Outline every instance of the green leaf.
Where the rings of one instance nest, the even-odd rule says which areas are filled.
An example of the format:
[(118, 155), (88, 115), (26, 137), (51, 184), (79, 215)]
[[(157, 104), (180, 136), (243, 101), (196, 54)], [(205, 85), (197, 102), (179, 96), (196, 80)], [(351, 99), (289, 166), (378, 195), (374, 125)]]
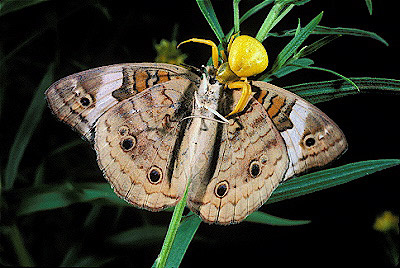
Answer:
[(299, 17), (298, 19), (298, 24), (296, 29), (295, 32), (294, 36), (297, 36), (299, 33), (301, 29), (301, 21)]
[(106, 6), (106, 5), (103, 4), (98, 1), (94, 1), (93, 4), (93, 6), (99, 10), (104, 16), (107, 20), (111, 21), (112, 19), (111, 15), (110, 14), (109, 10)]
[(282, 20), (285, 15), (287, 15), (294, 6), (294, 4), (290, 4), (290, 5), (279, 2), (281, 1), (276, 1), (275, 5), (272, 8), (264, 21), (257, 34), (255, 38), (262, 43), (266, 38), (271, 29), (281, 20)]
[[(7, 72), (8, 72), (7, 68), (1, 66), (1, 61), (3, 60), (0, 60), (0, 119), (2, 114), (3, 108), (5, 91), (7, 86)], [(2, 59), (5, 57), (3, 51), (1, 44), (0, 46), (0, 59)], [(1, 176), (2, 175), (0, 170), (0, 181), (2, 181)], [(1, 189), (1, 182), (0, 184), (0, 191)]]
[(166, 264), (166, 267), (179, 267), (180, 264), (188, 247), (196, 232), (199, 226), (202, 221), (200, 217), (191, 212), (185, 217), (184, 217), (180, 225), (171, 249), (171, 252)]
[(79, 145), (87, 144), (81, 139), (77, 139), (73, 141), (65, 144), (55, 149), (48, 154), (41, 162), (37, 167), (36, 169), (34, 181), (33, 185), (35, 186), (39, 186), (43, 182), (45, 167), (45, 165), (48, 159), (57, 155), (57, 154), (61, 154), (66, 152), (66, 151), (71, 149)]
[(20, 201), (17, 205), (17, 215), (19, 216), (26, 215), (41, 211), (49, 210), (66, 207), (70, 205), (82, 202), (91, 202), (99, 200), (106, 200), (108, 204), (114, 204), (114, 205), (130, 207), (130, 205), (116, 195), (113, 191), (108, 183), (78, 183), (74, 184), (70, 183), (66, 183), (58, 185), (41, 185), (41, 186), (23, 190), (16, 192), (16, 196)]
[(220, 42), (220, 43), (224, 44), (226, 40), (225, 41), (225, 36), (217, 18), (214, 10), (210, 0), (196, 0), (197, 3), (201, 11)]
[(54, 63), (50, 64), (46, 73), (42, 79), (33, 97), (31, 102), (18, 130), (13, 143), (10, 150), (4, 176), (4, 189), (9, 190), (12, 188), (18, 173), (18, 169), (26, 148), (37, 126), (41, 119), (42, 114), (45, 106), (45, 101), (44, 94), (45, 90), (49, 87), (54, 80)]
[(291, 226), (302, 225), (310, 223), (312, 221), (306, 220), (291, 220), (278, 217), (267, 214), (260, 211), (255, 211), (244, 220), (250, 222), (254, 223), (258, 223), (271, 225), (278, 226)]
[(263, 1), (252, 8), (245, 13), (240, 19), (240, 23), (241, 23), (259, 11), (263, 8), (275, 1), (273, 0), (265, 0)]
[(96, 255), (95, 256), (91, 256), (85, 255), (87, 256), (81, 256), (72, 263), (71, 264), (65, 266), (76, 267), (101, 267), (114, 260), (116, 258), (112, 257), (100, 257)]
[(317, 16), (298, 33), (283, 49), (278, 55), (269, 73), (273, 73), (280, 69), (294, 54), (300, 46), (305, 40), (312, 32), (315, 28), (322, 18), (323, 12), (322, 12)]
[[(376, 33), (364, 30), (353, 28), (346, 28), (340, 27), (334, 28), (325, 26), (317, 25), (312, 34), (319, 34), (340, 35), (346, 35), (362, 37), (371, 38), (381, 42), (387, 46), (388, 46), (388, 43), (383, 38), (376, 34)], [(278, 37), (283, 37), (294, 36), (296, 31), (296, 29), (291, 29), (293, 30), (287, 30), (280, 33), (269, 33), (269, 36)]]
[(240, 26), (239, 19), (239, 4), (241, 0), (234, 0), (233, 3), (234, 22), (234, 32), (237, 33), (241, 30), (240, 29), (239, 24)]
[(372, 0), (365, 0), (368, 10), (370, 15), (372, 15), (373, 10), (372, 5)]
[(293, 65), (289, 65), (287, 64), (274, 73), (270, 74), (266, 74), (260, 77), (258, 80), (266, 82), (269, 82), (276, 78), (280, 78), (298, 70), (303, 69), (304, 68), (300, 66), (308, 66), (314, 64), (314, 61), (308, 58), (301, 58), (299, 59), (294, 59), (294, 60), (290, 62), (294, 64)]
[[(267, 203), (272, 203), (299, 196), (331, 187), (345, 183), (375, 172), (387, 168), (400, 164), (400, 159), (387, 159), (385, 160), (377, 160), (365, 161), (346, 165), (336, 168), (329, 169), (299, 177), (288, 181), (283, 184), (276, 189)], [(200, 218), (191, 213), (181, 224), (177, 233), (177, 236), (171, 249), (171, 253), (166, 267), (178, 267), (186, 251), (188, 246), (201, 222)], [(297, 225), (310, 223), (307, 221), (294, 221), (283, 219), (259, 212), (255, 212), (247, 217), (247, 221), (259, 223), (266, 223), (274, 225)]]
[(317, 103), (327, 101), (346, 96), (357, 94), (361, 92), (366, 92), (376, 91), (380, 92), (380, 91), (400, 94), (400, 80), (381, 78), (359, 77), (349, 78), (357, 85), (360, 90), (359, 92), (349, 83), (342, 79), (318, 82), (305, 83), (286, 87), (284, 88), (295, 93), (312, 103)]
[[(10, 242), (13, 246), (15, 253), (17, 259), (20, 266), (25, 267), (31, 267), (35, 266), (35, 264), (32, 257), (25, 246), (25, 242), (17, 225), (13, 224), (9, 226), (3, 224), (0, 228), (0, 234), (5, 237), (7, 237)], [(2, 245), (4, 242), (2, 237), (2, 239)]]
[(386, 40), (385, 40), (377, 34), (376, 33), (360, 29), (352, 28), (348, 28), (338, 27), (334, 28), (323, 26), (317, 26), (313, 34), (332, 34), (349, 35), (354, 36), (371, 38), (381, 42), (387, 46), (389, 45)]
[(302, 48), (294, 57), (297, 58), (303, 58), (313, 53), (322, 47), (326, 45), (336, 39), (340, 37), (340, 35), (330, 35), (322, 38), (309, 45)]
[(291, 63), (289, 64), (291, 65), (303, 68), (322, 71), (328, 72), (340, 77), (351, 84), (357, 91), (360, 91), (357, 85), (350, 79), (332, 70), (320, 67), (310, 66), (299, 65), (295, 65)]
[(307, 194), (343, 184), (351, 181), (390, 167), (396, 166), (400, 164), (400, 159), (383, 159), (379, 160), (372, 160), (357, 162), (316, 172), (286, 181), (277, 188), (272, 194), (267, 203), (273, 203)]
[[(161, 251), (156, 261), (156, 268), (162, 268), (166, 267), (167, 260), (171, 257), (172, 251), (172, 247), (175, 242), (178, 230), (179, 229), (183, 213), (186, 203), (187, 195), (189, 187), (189, 183), (186, 187), (184, 195), (175, 207), (169, 226)], [(190, 183), (191, 178), (187, 179)], [(182, 256), (183, 258), (184, 253), (183, 251)]]
[[(275, 1), (273, 0), (266, 0), (258, 4), (246, 12), (243, 16), (239, 18), (239, 25), (244, 21), (259, 11), (266, 6)], [(235, 26), (234, 26), (227, 35), (228, 39), (235, 31), (236, 33)]]
[(63, 261), (60, 265), (60, 267), (101, 267), (115, 259), (115, 257), (92, 256), (88, 255), (81, 255), (82, 253), (82, 243), (72, 245), (64, 257)]
[(0, 60), (0, 68), (10, 59), (23, 48), (40, 36), (46, 31), (48, 30), (49, 26), (44, 26), (39, 30), (35, 32), (26, 39), (23, 41), (18, 45), (10, 52), (6, 55), (1, 57)]
[(48, 154), (48, 157), (54, 157), (55, 155), (64, 153), (69, 150), (81, 145), (86, 145), (87, 143), (82, 139), (76, 139), (72, 141), (64, 144), (58, 147), (52, 151)]
[(162, 241), (164, 237), (167, 232), (167, 227), (165, 226), (149, 225), (145, 225), (140, 227), (130, 229), (113, 235), (107, 239), (107, 242), (117, 246), (128, 247), (138, 247), (149, 246), (155, 243), (158, 243)]
[(297, 6), (300, 6), (305, 4), (311, 1), (312, 0), (277, 0), (279, 1), (286, 4), (293, 4)]
[(25, 0), (21, 1), (11, 0), (2, 0), (4, 1), (0, 2), (0, 16), (2, 16), (8, 13), (14, 12), (31, 6), (47, 1), (49, 0)]

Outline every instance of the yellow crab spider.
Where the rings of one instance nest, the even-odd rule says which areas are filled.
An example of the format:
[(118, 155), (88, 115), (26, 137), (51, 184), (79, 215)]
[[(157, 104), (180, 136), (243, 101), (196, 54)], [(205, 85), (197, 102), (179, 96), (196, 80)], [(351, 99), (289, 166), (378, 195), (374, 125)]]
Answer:
[(188, 42), (194, 42), (206, 44), (212, 47), (212, 61), (216, 71), (216, 78), (219, 82), (227, 85), (231, 89), (240, 89), (242, 94), (238, 102), (232, 112), (228, 116), (241, 112), (245, 107), (251, 95), (251, 86), (246, 78), (263, 72), (268, 67), (268, 56), (265, 48), (258, 40), (252, 37), (245, 35), (238, 36), (234, 35), (231, 38), (227, 49), (228, 55), (228, 59), (227, 61), (223, 51), (221, 51), (223, 56), (223, 63), (219, 66), (218, 57), (218, 49), (216, 44), (209, 40), (194, 38), (181, 42), (178, 46)]

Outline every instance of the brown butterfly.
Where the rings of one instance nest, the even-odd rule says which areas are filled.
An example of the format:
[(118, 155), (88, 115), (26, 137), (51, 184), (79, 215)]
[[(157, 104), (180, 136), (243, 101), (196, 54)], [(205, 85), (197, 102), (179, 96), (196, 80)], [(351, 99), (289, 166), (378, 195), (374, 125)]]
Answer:
[(157, 211), (176, 205), (188, 187), (187, 206), (207, 223), (227, 224), (240, 222), (262, 205), (281, 182), (315, 167), (322, 167), (341, 155), (347, 149), (347, 142), (342, 132), (335, 123), (316, 107), (291, 92), (265, 82), (249, 81), (253, 93), (243, 111), (225, 118), (221, 116), (230, 113), (242, 95), (239, 91), (228, 90), (216, 80), (212, 68), (202, 72), (169, 64), (147, 63), (107, 65), (71, 75), (54, 83), (46, 92), (47, 101), (54, 114), (81, 134), (95, 146), (98, 164), (117, 195), (135, 206), (153, 211)]

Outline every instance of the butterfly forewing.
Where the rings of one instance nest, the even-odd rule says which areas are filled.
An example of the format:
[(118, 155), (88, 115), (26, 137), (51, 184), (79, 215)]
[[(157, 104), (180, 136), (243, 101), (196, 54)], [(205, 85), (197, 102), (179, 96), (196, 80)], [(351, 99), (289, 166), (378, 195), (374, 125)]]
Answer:
[(157, 84), (161, 84), (168, 81), (181, 79), (191, 81), (198, 85), (199, 77), (195, 74), (184, 68), (168, 64), (142, 63), (136, 63), (134, 64), (119, 64), (101, 67), (74, 74), (64, 78), (54, 83), (46, 92), (47, 100), (52, 111), (59, 119), (72, 127), (90, 141), (93, 141), (93, 129), (98, 119), (102, 114), (122, 100), (129, 98), (142, 91)]

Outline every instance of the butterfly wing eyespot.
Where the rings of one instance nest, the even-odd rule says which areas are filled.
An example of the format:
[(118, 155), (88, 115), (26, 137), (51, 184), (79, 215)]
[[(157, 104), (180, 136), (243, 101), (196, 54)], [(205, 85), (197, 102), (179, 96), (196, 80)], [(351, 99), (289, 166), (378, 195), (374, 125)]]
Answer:
[(54, 83), (47, 89), (45, 94), (49, 105), (52, 111), (59, 119), (72, 127), (88, 140), (93, 142), (93, 131), (100, 117), (108, 110), (113, 107), (118, 103), (139, 93), (155, 85), (167, 83), (168, 81), (179, 80), (194, 82), (196, 85), (200, 83), (200, 77), (193, 72), (185, 68), (169, 64), (155, 63), (129, 63), (125, 64), (118, 64), (91, 69), (70, 75), (59, 80)]
[(249, 168), (249, 172), (250, 174), (253, 178), (258, 177), (261, 173), (261, 165), (259, 161), (255, 160), (251, 162)]
[[(243, 220), (265, 202), (279, 183), (293, 176), (328, 163), (343, 153), (347, 146), (343, 133), (329, 118), (315, 107), (293, 94), (263, 82), (247, 81), (247, 77), (264, 71), (269, 61), (264, 47), (255, 39), (248, 36), (239, 36), (230, 44), (228, 61), (219, 66), (218, 73), (224, 81), (216, 82), (214, 69), (204, 81), (180, 66), (147, 64), (119, 65), (91, 70), (71, 76), (54, 84), (46, 93), (50, 106), (59, 118), (72, 126), (94, 143), (98, 163), (106, 178), (119, 196), (137, 207), (158, 211), (177, 204), (184, 194), (190, 177), (192, 179), (188, 193), (188, 208), (200, 215), (205, 222), (223, 224), (237, 223)], [(235, 111), (240, 114), (226, 124), (194, 116), (198, 110), (193, 100), (195, 93), (201, 89), (205, 88), (205, 96), (209, 97), (216, 106), (231, 109), (236, 102)], [(208, 90), (210, 86), (223, 92), (223, 87), (241, 88), (242, 92), (235, 90), (230, 97), (213, 95), (214, 91)], [(255, 99), (251, 97), (251, 89), (269, 91)], [(190, 167), (200, 162), (204, 164), (200, 173)], [(194, 143), (192, 137), (198, 137), (200, 128), (204, 135)], [(205, 150), (198, 154), (193, 144)], [(192, 157), (187, 157), (189, 150)]]
[(162, 170), (158, 167), (156, 166), (154, 166), (150, 168), (148, 172), (147, 177), (150, 183), (155, 184), (157, 184), (161, 182), (163, 178), (163, 174)]
[(288, 153), (290, 164), (284, 178), (286, 180), (296, 175), (301, 174), (315, 168), (320, 168), (342, 155), (347, 150), (347, 142), (343, 133), (337, 125), (325, 114), (315, 106), (291, 92), (268, 83), (259, 81), (251, 81), (252, 88), (257, 88), (260, 92), (265, 91), (264, 97), (260, 101), (274, 125), (277, 128), (284, 140)]
[(314, 136), (315, 135), (310, 134), (306, 136), (305, 136), (303, 140), (303, 143), (306, 148), (310, 148), (314, 146), (316, 144), (316, 140)]
[(229, 184), (226, 180), (219, 182), (215, 187), (215, 191), (214, 189), (215, 194), (218, 198), (222, 198), (226, 196), (228, 194), (229, 188)]
[(175, 79), (152, 87), (132, 97), (122, 100), (103, 114), (98, 120), (95, 131), (94, 145), (97, 155), (97, 161), (106, 178), (110, 182), (118, 196), (135, 206), (153, 211), (159, 211), (176, 204), (184, 193), (187, 181), (183, 178), (176, 179), (173, 175), (175, 158), (173, 152), (177, 145), (181, 126), (179, 122), (191, 112), (185, 106), (187, 101), (192, 100), (193, 91), (198, 87), (192, 82), (185, 79)]
[(80, 98), (80, 102), (83, 107), (88, 107), (93, 103), (93, 99), (90, 94), (84, 94), (86, 95)]
[(120, 145), (123, 151), (127, 152), (132, 150), (136, 145), (136, 141), (135, 137), (131, 136), (126, 136), (128, 137), (125, 137), (121, 140)]

